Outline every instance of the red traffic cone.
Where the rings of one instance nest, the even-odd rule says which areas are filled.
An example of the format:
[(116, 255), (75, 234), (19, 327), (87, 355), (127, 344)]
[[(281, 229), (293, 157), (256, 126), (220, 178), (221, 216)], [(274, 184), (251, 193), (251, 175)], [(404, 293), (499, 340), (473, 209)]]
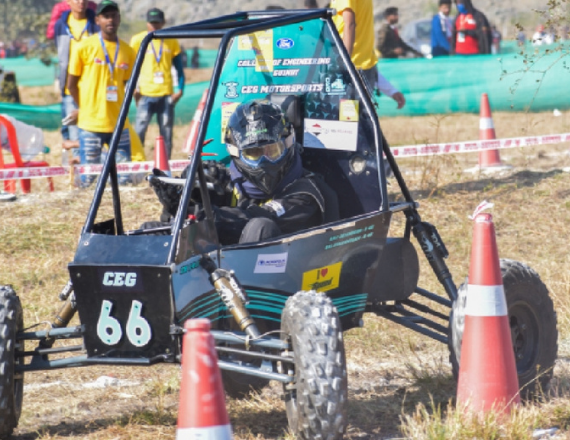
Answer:
[(171, 172), (169, 164), (168, 156), (166, 151), (166, 147), (164, 142), (164, 138), (161, 136), (157, 136), (155, 144), (155, 155), (154, 168), (160, 169), (164, 172), (169, 176), (171, 176)]
[(202, 97), (196, 110), (191, 123), (189, 132), (184, 144), (183, 151), (185, 153), (191, 155), (195, 149), (198, 135), (198, 131), (202, 117), (208, 92), (207, 88), (203, 93)]
[(465, 325), (461, 351), (457, 403), (477, 412), (494, 409), (501, 411), (510, 411), (511, 405), (520, 402), (518, 380), (509, 324), (507, 306), (504, 291), (492, 217), (489, 213), (482, 213), (475, 216), (473, 240), (465, 313)]
[(220, 370), (217, 363), (218, 359), (213, 338), (210, 332), (210, 321), (206, 319), (193, 319), (186, 321), (183, 339), (182, 356), (182, 376), (176, 440), (221, 440), (232, 439), (231, 427), (225, 404), (225, 397)]
[[(483, 93), (481, 97), (480, 112), (480, 140), (492, 140), (496, 139), (496, 135), (487, 93)], [(479, 156), (479, 164), (480, 168), (502, 166), (498, 149), (489, 149), (480, 151)]]

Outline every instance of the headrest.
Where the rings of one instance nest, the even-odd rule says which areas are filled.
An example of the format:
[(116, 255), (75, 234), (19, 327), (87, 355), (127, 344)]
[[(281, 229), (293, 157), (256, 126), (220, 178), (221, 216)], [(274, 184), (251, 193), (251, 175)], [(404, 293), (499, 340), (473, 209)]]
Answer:
[(266, 97), (269, 101), (281, 107), (287, 119), (294, 127), (296, 132), (300, 129), (303, 130), (303, 120), (302, 97), (297, 95), (270, 94)]

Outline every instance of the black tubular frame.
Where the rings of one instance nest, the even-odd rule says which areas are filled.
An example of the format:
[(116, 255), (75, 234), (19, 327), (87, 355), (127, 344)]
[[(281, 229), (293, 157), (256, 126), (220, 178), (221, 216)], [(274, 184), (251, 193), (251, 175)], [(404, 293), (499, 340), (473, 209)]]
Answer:
[[(143, 40), (136, 58), (131, 78), (138, 78), (147, 48), (153, 39), (190, 38), (221, 38), (218, 55), (216, 59), (203, 113), (203, 118), (198, 130), (196, 149), (191, 158), (188, 176), (192, 177), (185, 186), (181, 198), (180, 206), (187, 206), (190, 200), (191, 193), (198, 170), (199, 159), (221, 74), (229, 44), (234, 37), (258, 31), (320, 18), (325, 21), (335, 43), (374, 127), (374, 142), (378, 146), (377, 157), (378, 178), (382, 195), (382, 204), (378, 210), (389, 211), (389, 205), (385, 173), (381, 151), (386, 155), (393, 170), (401, 178), (397, 178), (407, 202), (413, 202), (381, 132), (380, 125), (372, 101), (357, 72), (332, 21), (333, 9), (316, 9), (312, 10), (280, 10), (244, 12), (177, 26), (148, 33)], [(121, 133), (125, 123), (136, 85), (136, 81), (129, 81), (120, 111), (118, 120), (109, 145), (109, 153), (96, 187), (92, 203), (89, 209), (86, 221), (82, 230), (82, 234), (92, 233), (96, 218), (102, 199), (107, 180), (111, 176), (111, 182), (117, 235), (124, 234), (115, 157)], [(165, 265), (175, 261), (176, 247), (185, 218), (184, 210), (179, 208), (172, 229), (172, 245)]]

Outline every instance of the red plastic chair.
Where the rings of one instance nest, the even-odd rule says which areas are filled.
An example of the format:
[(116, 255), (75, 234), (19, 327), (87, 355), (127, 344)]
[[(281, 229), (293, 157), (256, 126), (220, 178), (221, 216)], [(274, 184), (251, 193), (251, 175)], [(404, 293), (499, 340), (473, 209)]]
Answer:
[[(0, 115), (0, 125), (3, 125), (7, 131), (11, 152), (14, 159), (14, 163), (5, 164), (2, 153), (0, 153), (0, 169), (42, 167), (49, 167), (49, 164), (45, 161), (31, 161), (23, 162), (19, 150), (19, 146), (15, 129), (12, 123), (6, 118)], [(5, 191), (12, 193), (16, 193), (16, 184), (15, 180), (6, 180), (4, 184)], [(30, 179), (21, 179), (21, 185), (22, 193), (26, 194), (31, 191), (31, 183)], [(49, 189), (52, 193), (54, 190), (53, 179), (48, 177)]]

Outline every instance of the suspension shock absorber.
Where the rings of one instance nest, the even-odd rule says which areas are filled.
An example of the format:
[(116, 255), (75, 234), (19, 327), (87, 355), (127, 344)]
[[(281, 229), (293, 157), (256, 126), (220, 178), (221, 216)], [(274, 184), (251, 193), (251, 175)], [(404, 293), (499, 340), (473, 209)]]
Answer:
[(210, 275), (209, 279), (212, 284), (241, 329), (243, 331), (253, 338), (258, 338), (260, 335), (254, 320), (250, 315), (245, 305), (249, 302), (245, 291), (239, 283), (233, 271), (229, 271), (216, 267), (215, 263), (209, 258), (202, 259), (202, 265)]
[[(62, 301), (66, 301), (64, 303), (50, 324), (51, 328), (63, 328), (67, 326), (73, 317), (77, 309), (76, 306), (75, 297), (73, 291), (73, 286), (71, 280), (69, 280), (60, 293), (58, 298)], [(49, 337), (40, 341), (39, 346), (42, 348), (51, 348), (55, 342), (54, 338)]]
[(426, 257), (438, 279), (445, 289), (450, 299), (453, 301), (457, 298), (457, 288), (453, 281), (452, 276), (444, 260), (448, 257), (449, 254), (436, 228), (428, 222), (422, 222), (417, 213), (413, 213), (407, 217), (411, 222), (413, 232), (421, 247)]

